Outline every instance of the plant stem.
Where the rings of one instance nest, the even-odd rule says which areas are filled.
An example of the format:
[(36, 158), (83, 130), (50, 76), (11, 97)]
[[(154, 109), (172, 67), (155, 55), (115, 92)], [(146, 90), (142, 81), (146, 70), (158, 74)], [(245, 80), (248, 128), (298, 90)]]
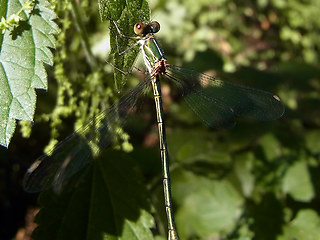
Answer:
[(82, 15), (80, 12), (80, 10), (78, 4), (75, 0), (71, 0), (72, 8), (72, 14), (76, 24), (76, 26), (81, 36), (81, 43), (83, 47), (87, 61), (91, 69), (93, 70), (97, 69), (97, 62), (95, 58), (92, 54), (86, 29), (85, 28), (82, 19)]

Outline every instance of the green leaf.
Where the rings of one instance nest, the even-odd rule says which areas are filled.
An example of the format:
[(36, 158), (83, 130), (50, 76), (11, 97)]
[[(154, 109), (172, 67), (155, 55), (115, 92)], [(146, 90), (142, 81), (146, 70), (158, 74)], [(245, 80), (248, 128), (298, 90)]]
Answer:
[(310, 176), (307, 165), (305, 161), (299, 161), (289, 168), (284, 177), (283, 182), (282, 188), (285, 193), (289, 193), (295, 200), (300, 201), (307, 202), (311, 200), (314, 196), (315, 194)]
[[(35, 109), (36, 97), (35, 88), (47, 89), (47, 75), (43, 63), (53, 65), (53, 56), (50, 49), (55, 47), (55, 39), (52, 35), (58, 33), (58, 27), (52, 20), (57, 17), (54, 12), (49, 9), (49, 3), (44, 0), (40, 0), (35, 3), (34, 8), (31, 12), (24, 11), (19, 15), (22, 20), (19, 21), (19, 25), (0, 34), (0, 130), (0, 144), (7, 147), (13, 134), (15, 127), (15, 119), (32, 121)], [(6, 18), (18, 12), (22, 7), (21, 1), (16, 0), (9, 0), (5, 1), (1, 1), (1, 16)]]
[(246, 152), (238, 155), (235, 157), (236, 159), (234, 166), (234, 171), (237, 178), (237, 183), (240, 184), (243, 195), (247, 197), (251, 196), (255, 186), (255, 178), (253, 172), (254, 159), (254, 155), (250, 152)]
[(320, 135), (320, 130), (312, 130), (307, 132), (305, 137), (306, 141), (306, 145), (309, 151), (313, 153), (314, 154), (319, 154), (320, 152), (320, 141), (319, 143)]
[(180, 234), (181, 239), (187, 239), (187, 236), (200, 236), (204, 239), (213, 238), (219, 236), (219, 233), (231, 231), (234, 227), (242, 212), (241, 207), (243, 200), (233, 186), (228, 181), (216, 181), (195, 175), (185, 171), (183, 172), (174, 172), (172, 182), (175, 195), (174, 200), (178, 202), (180, 207), (177, 209), (176, 218), (177, 227)]
[(288, 225), (284, 227), (283, 232), (281, 236), (276, 239), (279, 240), (290, 240), (295, 239), (312, 240), (316, 240), (320, 239), (320, 228), (319, 230), (320, 223), (320, 219), (317, 213), (314, 211), (310, 209), (303, 209), (305, 210), (300, 210), (297, 215)]
[[(133, 29), (136, 23), (142, 21), (150, 21), (150, 11), (147, 0), (118, 1), (99, 0), (99, 6), (100, 14), (102, 19), (112, 20), (116, 21), (122, 33), (128, 36), (135, 36)], [(122, 72), (128, 72), (133, 69), (134, 63), (139, 51), (139, 47), (137, 46), (119, 57), (119, 52), (122, 52), (135, 43), (136, 40), (126, 38), (119, 36), (118, 32), (117, 32), (113, 23), (110, 23), (111, 29), (111, 39), (110, 37), (111, 53), (115, 55), (113, 55), (115, 69), (114, 74), (115, 83), (118, 91), (120, 91), (123, 86), (126, 82), (126, 75)]]
[(266, 159), (271, 162), (277, 159), (277, 157), (281, 156), (281, 145), (277, 138), (276, 138), (274, 134), (270, 134), (268, 133), (263, 136), (260, 141), (261, 142), (261, 146), (264, 152)]
[(39, 225), (34, 234), (34, 239), (76, 239), (80, 240), (85, 239), (93, 240), (108, 239), (126, 240), (130, 239), (145, 240), (153, 239), (150, 228), (154, 226), (153, 217), (149, 214), (150, 208), (146, 190), (141, 183), (141, 175), (134, 164), (134, 161), (120, 152), (106, 151), (92, 165), (85, 169), (74, 178), (72, 184), (76, 183), (74, 190), (67, 190), (58, 196), (51, 192), (43, 192), (40, 199), (43, 207), (37, 216), (37, 221)]

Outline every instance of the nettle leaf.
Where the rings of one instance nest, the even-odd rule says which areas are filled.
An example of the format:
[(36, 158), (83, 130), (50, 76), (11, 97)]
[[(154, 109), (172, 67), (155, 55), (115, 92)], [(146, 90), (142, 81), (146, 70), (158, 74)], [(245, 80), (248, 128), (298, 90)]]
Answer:
[(93, 164), (85, 168), (72, 178), (61, 194), (57, 195), (51, 191), (46, 191), (41, 194), (39, 200), (42, 207), (35, 219), (38, 225), (33, 234), (33, 240), (41, 239), (54, 240), (58, 239), (99, 240), (106, 239), (111, 240), (115, 239), (120, 240), (134, 239), (139, 240), (148, 240), (153, 238), (150, 228), (154, 227), (154, 221), (150, 211), (150, 204), (147, 197), (147, 191), (142, 181), (142, 177), (135, 162), (124, 154), (120, 152), (110, 150), (104, 152)]
[[(14, 132), (16, 124), (16, 119), (32, 121), (34, 115), (36, 100), (36, 94), (35, 89), (47, 89), (47, 75), (43, 63), (53, 65), (53, 56), (50, 49), (55, 47), (55, 39), (53, 35), (58, 33), (58, 27), (53, 21), (56, 17), (55, 13), (49, 9), (49, 5), (48, 1), (42, 0), (36, 1), (31, 11), (23, 11), (19, 14), (20, 20), (18, 24), (5, 30), (4, 33), (0, 33), (0, 144), (7, 147)], [(0, 17), (6, 19), (20, 11), (25, 1), (20, 0), (9, 0), (0, 2), (1, 6)]]
[[(150, 11), (147, 0), (137, 0), (127, 1), (121, 0), (117, 1), (109, 0), (99, 0), (99, 7), (100, 13), (102, 20), (111, 20), (116, 21), (122, 33), (128, 36), (135, 36), (133, 29), (135, 24), (142, 21), (150, 21)], [(114, 25), (110, 23), (111, 30), (110, 34), (110, 38), (111, 52), (113, 55), (114, 64), (115, 68), (114, 75), (115, 83), (118, 90), (120, 91), (123, 86), (126, 82), (126, 75), (122, 72), (128, 72), (132, 69), (139, 51), (139, 45), (131, 49), (124, 54), (119, 57), (119, 52), (125, 51), (137, 41), (135, 40), (119, 36), (119, 35)]]

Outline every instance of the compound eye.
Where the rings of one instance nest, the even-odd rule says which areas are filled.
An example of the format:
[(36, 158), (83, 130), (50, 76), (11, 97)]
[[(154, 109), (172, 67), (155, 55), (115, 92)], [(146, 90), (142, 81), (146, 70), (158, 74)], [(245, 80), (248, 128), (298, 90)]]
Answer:
[(140, 35), (144, 32), (145, 25), (141, 22), (139, 22), (134, 25), (134, 30), (135, 34)]
[(156, 21), (152, 21), (150, 24), (151, 29), (152, 33), (157, 33), (160, 29), (160, 24)]

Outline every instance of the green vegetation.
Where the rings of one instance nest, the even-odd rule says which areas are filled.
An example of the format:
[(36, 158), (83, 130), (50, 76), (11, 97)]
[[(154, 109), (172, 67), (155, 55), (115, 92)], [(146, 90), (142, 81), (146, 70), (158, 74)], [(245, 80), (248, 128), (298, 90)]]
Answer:
[[(269, 0), (249, 1), (213, 0), (178, 0), (120, 1), (100, 1), (102, 19), (111, 18), (117, 20), (125, 33), (132, 35), (132, 26), (138, 19), (149, 19), (149, 3), (151, 19), (161, 23), (161, 30), (157, 35), (170, 63), (198, 70), (225, 80), (277, 93), (286, 106), (286, 113), (281, 119), (271, 122), (253, 122), (241, 119), (233, 129), (209, 129), (189, 110), (170, 83), (163, 82), (163, 88), (169, 151), (171, 163), (172, 186), (177, 228), (181, 239), (288, 240), (295, 239), (320, 240), (319, 194), (320, 128), (320, 80), (319, 58), (320, 39), (318, 35), (320, 2), (316, 0), (290, 1)], [(13, 0), (1, 0), (0, 5), (1, 29), (6, 29), (0, 35), (0, 64), (9, 59), (14, 63), (31, 52), (31, 48), (22, 53), (4, 51), (7, 37), (14, 43), (22, 37), (32, 39), (32, 31), (14, 17), (18, 15), (33, 29), (43, 29), (43, 39), (55, 40), (25, 43), (34, 45), (33, 49), (41, 48), (49, 57), (44, 56), (22, 59), (21, 63), (31, 68), (31, 60), (37, 59), (41, 64), (33, 66), (39, 81), (28, 79), (28, 74), (18, 71), (25, 78), (17, 90), (1, 87), (0, 97), (1, 144), (7, 145), (10, 138), (3, 131), (3, 121), (8, 121), (8, 132), (13, 133), (15, 119), (32, 120), (34, 110), (34, 124), (30, 133), (31, 122), (21, 121), (8, 149), (0, 150), (0, 169), (2, 208), (13, 216), (17, 209), (24, 209), (37, 203), (22, 191), (21, 180), (26, 169), (42, 152), (49, 141), (50, 146), (60, 140), (118, 99), (122, 94), (136, 85), (143, 76), (143, 66), (140, 61), (135, 62), (138, 69), (125, 78), (104, 60), (113, 61), (116, 66), (129, 70), (137, 49), (123, 59), (108, 54), (115, 52), (115, 34), (108, 21), (101, 22), (97, 1), (80, 0), (49, 1), (28, 1), (30, 5), (24, 9)], [(131, 117), (115, 148), (124, 150), (128, 153), (112, 150), (104, 151), (93, 165), (78, 173), (79, 183), (69, 182), (73, 189), (58, 197), (48, 190), (41, 195), (40, 204), (44, 206), (37, 217), (39, 225), (34, 235), (35, 239), (153, 239), (166, 239), (166, 224), (162, 193), (161, 168), (152, 98), (145, 97), (135, 117)], [(43, 63), (53, 64), (53, 68), (46, 66), (48, 81), (48, 92), (37, 90), (37, 107), (35, 94), (25, 103), (28, 111), (8, 110), (5, 98), (27, 89), (46, 88), (46, 77), (39, 67)], [(17, 227), (22, 227), (25, 212), (21, 210), (21, 214), (1, 225), (1, 239), (11, 239)], [(48, 14), (39, 18), (50, 25), (39, 24), (37, 11), (30, 11), (30, 6)], [(6, 6), (15, 6), (9, 14), (5, 12)], [(119, 43), (124, 49), (131, 41)], [(0, 77), (2, 85), (5, 74), (3, 70)], [(21, 138), (20, 130), (30, 138)], [(16, 28), (21, 32), (13, 39)], [(55, 14), (59, 32), (53, 21)], [(53, 48), (51, 57), (47, 47)], [(108, 44), (110, 34), (111, 50)], [(42, 86), (33, 84), (43, 82)]]

